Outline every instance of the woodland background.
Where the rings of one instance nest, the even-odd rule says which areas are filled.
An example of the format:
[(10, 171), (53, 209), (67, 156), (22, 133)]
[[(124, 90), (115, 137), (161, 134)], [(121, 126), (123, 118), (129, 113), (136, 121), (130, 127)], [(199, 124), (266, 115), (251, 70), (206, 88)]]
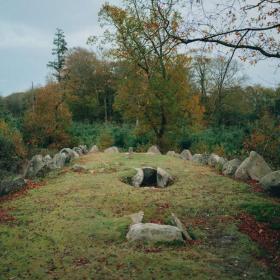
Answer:
[[(279, 47), (279, 1), (261, 1), (255, 6), (243, 4), (243, 11), (256, 10), (255, 19), (251, 19), (249, 27), (236, 30), (237, 17), (233, 12), (233, 5), (224, 10), (230, 23), (223, 38), (219, 35), (220, 42), (213, 42), (213, 23), (208, 21), (208, 29), (201, 31), (200, 44), (187, 51), (181, 47), (193, 42), (184, 39), (191, 34), (197, 35), (201, 25), (189, 26), (176, 8), (174, 1), (167, 1), (164, 7), (160, 6), (160, 1), (140, 1), (128, 0), (123, 8), (105, 4), (100, 12), (100, 19), (103, 25), (109, 28), (99, 42), (95, 36), (89, 38), (89, 44), (109, 47), (94, 52), (79, 47), (68, 49), (66, 37), (61, 29), (57, 29), (54, 37), (53, 60), (47, 64), (52, 73), (45, 86), (14, 94), (0, 99), (0, 178), (17, 173), (25, 160), (38, 153), (51, 154), (64, 147), (85, 144), (89, 146), (96, 144), (102, 149), (114, 145), (126, 150), (131, 146), (137, 151), (146, 151), (151, 144), (157, 144), (162, 151), (189, 149), (194, 153), (206, 153), (215, 152), (221, 156), (230, 157), (237, 155), (245, 157), (249, 151), (254, 150), (261, 154), (275, 168), (280, 166), (280, 85), (275, 88), (266, 88), (259, 85), (248, 86), (246, 76), (242, 70), (242, 61), (247, 60), (257, 64), (259, 52), (265, 58), (273, 56), (273, 50)], [(231, 42), (230, 52), (222, 54), (216, 51), (214, 45)], [(260, 47), (249, 54), (250, 48), (243, 48), (246, 52), (235, 55), (236, 50), (243, 45)], [(259, 31), (251, 30), (255, 21), (260, 24)], [(272, 31), (270, 35), (264, 32)], [(275, 59), (279, 59), (276, 52)]]

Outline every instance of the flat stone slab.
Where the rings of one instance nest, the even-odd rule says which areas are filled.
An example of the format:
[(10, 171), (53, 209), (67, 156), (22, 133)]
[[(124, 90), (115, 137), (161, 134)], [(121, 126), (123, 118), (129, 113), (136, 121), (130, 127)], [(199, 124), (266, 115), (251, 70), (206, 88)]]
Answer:
[(161, 242), (169, 242), (176, 241), (183, 242), (186, 240), (193, 240), (190, 236), (184, 226), (174, 213), (172, 213), (172, 218), (175, 226), (169, 225), (164, 225), (152, 223), (142, 223), (144, 216), (144, 212), (140, 210), (140, 212), (130, 215), (132, 222), (130, 226), (129, 230), (126, 236), (127, 240), (132, 242), (135, 241)]
[(131, 226), (129, 231), (126, 236), (129, 241), (140, 241), (161, 242), (166, 242), (179, 241), (184, 242), (182, 231), (178, 228), (174, 226), (167, 225), (163, 225), (151, 223), (137, 223), (139, 224), (134, 224)]

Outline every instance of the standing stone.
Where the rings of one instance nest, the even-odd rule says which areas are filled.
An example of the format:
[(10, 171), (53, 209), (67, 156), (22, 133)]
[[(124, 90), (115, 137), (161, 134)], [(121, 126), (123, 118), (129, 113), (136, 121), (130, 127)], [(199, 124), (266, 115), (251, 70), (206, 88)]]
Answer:
[(141, 211), (137, 213), (135, 213), (130, 215), (130, 217), (132, 221), (132, 225), (135, 224), (142, 223), (144, 217), (144, 213), (145, 212)]
[(95, 153), (99, 152), (99, 149), (97, 145), (96, 145), (92, 146), (92, 148), (90, 149), (90, 153)]
[(158, 147), (154, 145), (155, 146), (152, 146), (148, 149), (147, 153), (152, 154), (161, 154), (161, 153)]
[(236, 158), (236, 159), (231, 160), (227, 162), (223, 165), (223, 169), (222, 171), (224, 175), (229, 176), (233, 176), (235, 173), (238, 167), (240, 166), (241, 162), (240, 160)]
[(171, 183), (173, 182), (173, 179), (171, 175), (167, 172), (161, 168), (157, 168), (157, 185), (158, 187), (162, 187), (162, 188), (166, 187)]
[(249, 157), (244, 160), (241, 164), (236, 171), (235, 176), (238, 179), (246, 180), (251, 178), (252, 179), (258, 181), (263, 177), (272, 171), (271, 169), (265, 161), (262, 156), (261, 156), (257, 153), (254, 151), (252, 151), (249, 156)]
[(192, 155), (190, 151), (186, 149), (182, 151), (180, 155), (182, 159), (187, 160), (192, 160)]
[(144, 178), (144, 173), (142, 168), (137, 168), (135, 169), (137, 173), (132, 178), (132, 185), (135, 187), (140, 187), (142, 185)]

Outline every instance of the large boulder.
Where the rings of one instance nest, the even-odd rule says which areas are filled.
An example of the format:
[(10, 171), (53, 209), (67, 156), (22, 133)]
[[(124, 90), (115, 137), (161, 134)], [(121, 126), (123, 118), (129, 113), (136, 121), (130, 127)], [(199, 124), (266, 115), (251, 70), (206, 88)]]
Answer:
[(68, 163), (72, 161), (74, 159), (79, 158), (79, 154), (73, 150), (69, 148), (65, 148), (61, 150), (60, 153), (64, 153), (66, 156), (66, 163)]
[(271, 193), (279, 196), (280, 194), (280, 170), (276, 171), (269, 173), (263, 177), (261, 178), (260, 183), (263, 186), (264, 190)]
[(222, 171), (224, 175), (229, 176), (233, 176), (238, 168), (240, 166), (241, 162), (240, 160), (236, 158), (236, 159), (231, 160), (227, 162), (223, 165), (223, 167)]
[(215, 167), (219, 162), (220, 158), (221, 157), (217, 155), (212, 153), (209, 157), (208, 161), (208, 165), (212, 167)]
[(97, 145), (96, 145), (92, 146), (92, 148), (90, 149), (90, 153), (95, 153), (99, 152), (99, 149)]
[(198, 164), (205, 165), (209, 164), (208, 163), (209, 155), (205, 154), (195, 154), (194, 156), (193, 154), (192, 161)]
[(20, 190), (27, 185), (27, 181), (23, 178), (22, 177), (18, 177), (18, 178), (7, 180), (2, 181), (0, 184), (0, 196), (1, 196), (18, 191)]
[(243, 180), (252, 179), (258, 181), (267, 174), (272, 172), (271, 168), (268, 165), (263, 158), (263, 157), (254, 151), (252, 151), (249, 156), (249, 157), (244, 160), (238, 168), (235, 173), (235, 178)]
[(41, 155), (36, 155), (34, 156), (33, 156), (28, 165), (25, 173), (25, 177), (29, 178), (33, 178), (37, 176), (44, 176), (47, 171), (48, 167), (46, 162), (45, 161), (43, 156)]
[(180, 155), (182, 159), (187, 160), (192, 160), (192, 156), (191, 152), (187, 149), (186, 149), (182, 151)]
[(60, 169), (64, 167), (66, 163), (67, 159), (67, 157), (65, 153), (57, 153), (53, 158), (52, 163), (53, 164), (49, 165), (50, 169)]
[(171, 175), (167, 172), (161, 168), (158, 167), (157, 170), (157, 186), (163, 188), (167, 187), (169, 185), (173, 182), (173, 179)]
[(82, 150), (83, 154), (87, 154), (88, 153), (88, 149), (86, 145), (79, 145), (79, 148)]
[(222, 168), (227, 161), (226, 159), (217, 155), (212, 153), (209, 157), (208, 160), (208, 165), (212, 167), (221, 168), (222, 170)]
[(109, 153), (110, 154), (115, 153), (119, 153), (119, 149), (118, 148), (114, 146), (115, 147), (111, 147), (104, 150), (104, 153)]
[(159, 242), (168, 242), (177, 241), (184, 242), (182, 231), (177, 227), (168, 225), (163, 225), (151, 223), (139, 223), (131, 225), (130, 229), (126, 236), (129, 241), (138, 241)]
[(155, 144), (154, 146), (152, 146), (148, 149), (147, 153), (152, 154), (161, 154), (161, 153), (159, 149)]

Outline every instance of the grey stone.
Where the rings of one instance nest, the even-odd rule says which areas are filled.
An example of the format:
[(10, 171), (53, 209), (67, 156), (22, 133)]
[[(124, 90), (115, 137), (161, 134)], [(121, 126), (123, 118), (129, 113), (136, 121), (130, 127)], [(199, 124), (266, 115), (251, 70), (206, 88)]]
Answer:
[(132, 221), (132, 225), (135, 224), (142, 223), (144, 215), (144, 213), (145, 212), (141, 211), (137, 213), (135, 213), (130, 215), (130, 217)]
[(270, 192), (279, 196), (280, 194), (280, 170), (276, 171), (269, 173), (263, 177), (261, 178), (260, 183), (264, 189), (265, 191)]
[(72, 161), (74, 159), (79, 158), (79, 154), (73, 150), (69, 148), (65, 148), (61, 150), (60, 153), (64, 153), (66, 156), (66, 163), (68, 163)]
[(195, 154), (194, 156), (193, 154), (192, 160), (193, 162), (203, 165), (207, 165), (208, 163), (209, 155), (205, 154)]
[(161, 168), (157, 168), (157, 186), (163, 188), (167, 187), (167, 186), (173, 182), (173, 179), (171, 175), (167, 172)]
[(271, 169), (265, 161), (262, 156), (261, 156), (257, 153), (254, 151), (252, 151), (249, 156), (249, 157), (244, 160), (238, 168), (235, 173), (235, 177), (238, 179), (246, 180), (250, 178), (254, 180), (258, 181), (263, 177), (272, 171)]
[(155, 146), (152, 146), (148, 149), (147, 153), (152, 154), (161, 154), (161, 153), (158, 147), (154, 145)]
[(60, 169), (64, 167), (66, 163), (67, 157), (65, 153), (57, 153), (54, 157), (52, 161), (52, 163), (50, 167), (52, 169)]
[(48, 167), (42, 155), (37, 155), (33, 156), (28, 165), (25, 173), (25, 177), (29, 178), (33, 178), (37, 176), (43, 176), (47, 171)]
[(135, 187), (140, 187), (142, 185), (144, 178), (144, 173), (142, 168), (138, 168), (134, 169), (136, 170), (136, 176), (135, 174), (132, 178), (132, 185)]
[(209, 158), (208, 161), (208, 165), (212, 167), (215, 167), (218, 163), (220, 159), (220, 156), (217, 155), (212, 153)]
[(74, 147), (73, 150), (74, 151), (80, 156), (82, 156), (84, 154), (82, 149), (79, 147)]
[(192, 160), (192, 155), (190, 151), (186, 149), (182, 151), (180, 155), (182, 159), (187, 160)]
[(52, 161), (52, 159), (50, 155), (46, 155), (43, 159), (43, 160), (47, 165), (51, 163)]
[(178, 228), (182, 231), (183, 234), (185, 239), (188, 240), (192, 240), (191, 236), (190, 236), (185, 227), (179, 219), (174, 213), (171, 213), (172, 218), (174, 223), (177, 227)]
[(90, 149), (90, 153), (95, 153), (99, 152), (99, 149), (97, 145), (96, 145), (92, 146), (92, 148)]
[(110, 154), (115, 153), (119, 153), (119, 149), (116, 147), (111, 147), (106, 149), (105, 148), (104, 153), (109, 153)]
[(174, 151), (168, 151), (166, 155), (172, 157), (181, 158), (180, 154), (179, 154)]
[(241, 162), (240, 160), (236, 158), (236, 159), (231, 160), (227, 162), (223, 165), (223, 171), (222, 169), (223, 174), (229, 176), (233, 176), (238, 168), (240, 166)]
[(82, 150), (83, 154), (87, 154), (88, 153), (88, 149), (86, 145), (79, 145), (78, 147)]
[(184, 241), (182, 231), (178, 228), (174, 226), (166, 225), (162, 225), (151, 223), (139, 223), (131, 225), (130, 229), (126, 236), (129, 241), (138, 241), (159, 242), (166, 242), (179, 241), (183, 242)]
[(18, 178), (7, 180), (2, 181), (0, 185), (0, 196), (7, 195), (7, 194), (15, 192), (20, 190), (26, 186), (27, 185), (27, 181), (23, 178), (22, 177), (18, 177)]

